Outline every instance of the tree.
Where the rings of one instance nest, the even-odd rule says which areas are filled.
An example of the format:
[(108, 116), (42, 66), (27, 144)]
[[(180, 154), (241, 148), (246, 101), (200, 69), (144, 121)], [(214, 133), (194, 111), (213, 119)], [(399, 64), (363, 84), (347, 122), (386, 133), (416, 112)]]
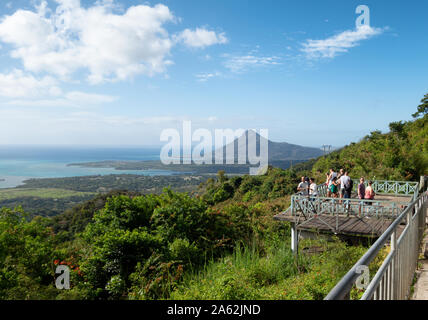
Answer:
[(225, 177), (225, 171), (223, 170), (219, 170), (217, 174), (218, 180), (220, 183), (224, 183), (227, 179), (226, 175)]
[(419, 105), (416, 113), (412, 115), (415, 118), (417, 118), (422, 115), (426, 115), (428, 112), (428, 95), (427, 93), (421, 101), (421, 105)]

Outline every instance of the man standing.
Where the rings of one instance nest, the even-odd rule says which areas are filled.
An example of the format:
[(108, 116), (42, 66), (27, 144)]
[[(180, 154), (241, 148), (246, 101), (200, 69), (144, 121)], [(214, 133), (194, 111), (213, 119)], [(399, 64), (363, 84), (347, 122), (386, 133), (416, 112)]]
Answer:
[(348, 199), (352, 198), (351, 197), (353, 186), (353, 180), (349, 177), (349, 173), (347, 172), (345, 172), (344, 179), (344, 198)]
[(305, 177), (303, 177), (305, 176), (301, 177), (301, 181), (298, 186), (297, 189), (298, 192), (302, 195), (308, 195), (308, 185), (305, 181)]
[[(344, 174), (340, 176), (340, 198), (346, 198), (345, 193), (346, 193), (347, 185), (349, 190), (350, 180), (351, 182), (351, 180), (349, 176), (348, 177), (348, 172), (345, 172)], [(340, 170), (343, 171), (343, 169)], [(347, 197), (350, 198), (350, 197), (351, 196)]]

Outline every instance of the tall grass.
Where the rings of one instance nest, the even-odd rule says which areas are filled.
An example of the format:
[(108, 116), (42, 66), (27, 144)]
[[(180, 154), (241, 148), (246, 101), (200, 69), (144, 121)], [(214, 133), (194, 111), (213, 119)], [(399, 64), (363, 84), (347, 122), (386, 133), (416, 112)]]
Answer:
[(266, 253), (261, 252), (255, 245), (248, 246), (238, 243), (235, 248), (233, 254), (225, 257), (218, 261), (211, 260), (206, 263), (203, 269), (186, 273), (180, 286), (171, 295), (171, 299), (183, 300), (192, 299), (200, 299), (215, 300), (220, 299), (229, 300), (262, 299), (264, 288), (268, 286), (274, 285), (285, 279), (298, 274), (299, 270), (298, 266), (307, 263), (304, 257), (300, 257), (298, 262), (296, 261), (293, 254), (289, 248), (288, 242), (278, 246), (273, 246), (267, 249)]
[[(273, 244), (262, 250), (253, 245), (247, 246), (238, 243), (233, 253), (218, 261), (211, 260), (206, 263), (203, 269), (195, 270), (186, 273), (178, 287), (171, 293), (170, 298), (176, 300), (239, 300), (256, 299), (277, 300), (282, 299), (305, 300), (318, 300), (323, 298), (366, 251), (367, 246), (350, 246), (338, 239), (334, 241), (318, 240), (307, 240), (302, 242), (302, 246), (315, 246), (323, 248), (320, 253), (309, 255), (302, 252), (296, 260), (287, 242)], [(382, 259), (378, 259), (372, 269), (377, 267)], [(353, 296), (357, 297), (359, 293), (355, 292)]]

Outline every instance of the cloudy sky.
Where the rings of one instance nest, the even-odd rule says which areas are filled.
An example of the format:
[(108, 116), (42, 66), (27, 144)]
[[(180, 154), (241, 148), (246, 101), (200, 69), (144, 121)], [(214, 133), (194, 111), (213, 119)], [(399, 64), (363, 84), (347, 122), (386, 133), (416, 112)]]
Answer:
[(161, 130), (180, 127), (183, 120), (191, 120), (193, 128), (222, 129), (269, 129), (269, 139), (319, 147), (324, 144), (339, 146), (355, 141), (376, 129), (386, 131), (390, 121), (408, 120), (428, 88), (427, 74), (428, 68), (428, 1), (364, 1), (370, 10), (370, 25), (356, 27), (358, 1), (208, 0), (131, 1), (119, 0), (6, 0), (0, 2), (0, 144), (162, 145), (160, 138)]

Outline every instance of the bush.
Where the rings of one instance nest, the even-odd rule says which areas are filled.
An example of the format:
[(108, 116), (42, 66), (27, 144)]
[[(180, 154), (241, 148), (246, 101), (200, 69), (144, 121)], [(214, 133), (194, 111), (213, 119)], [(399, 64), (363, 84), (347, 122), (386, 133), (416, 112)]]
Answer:
[(198, 261), (202, 254), (195, 244), (190, 244), (187, 239), (176, 239), (171, 243), (169, 245), (169, 249), (172, 260), (186, 263), (188, 262), (193, 263), (192, 262)]
[(210, 209), (201, 198), (193, 198), (186, 194), (172, 192), (168, 189), (158, 196), (152, 195), (132, 197), (118, 196), (108, 199), (105, 208), (94, 214), (93, 223), (89, 223), (81, 237), (87, 245), (83, 247), (81, 267), (85, 279), (78, 284), (88, 298), (96, 298), (109, 299), (129, 296), (136, 299), (146, 299), (167, 298), (170, 290), (180, 281), (181, 274), (186, 270), (199, 267), (210, 257), (216, 258), (232, 248), (236, 240), (248, 241), (254, 232), (251, 224), (252, 214), (246, 206), (232, 205), (221, 211)]

